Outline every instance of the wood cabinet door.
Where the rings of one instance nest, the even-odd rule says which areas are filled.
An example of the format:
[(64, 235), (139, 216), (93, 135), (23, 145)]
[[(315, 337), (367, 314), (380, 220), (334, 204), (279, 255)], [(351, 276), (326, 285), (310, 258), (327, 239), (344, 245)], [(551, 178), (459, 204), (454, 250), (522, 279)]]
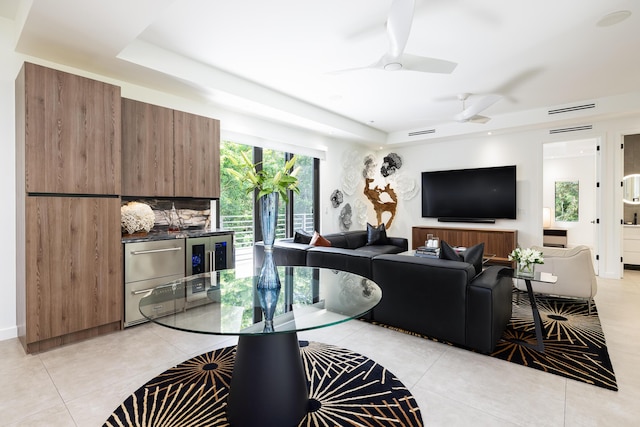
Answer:
[(25, 166), (26, 192), (33, 193), (99, 194), (120, 195), (121, 186), (120, 154), (121, 118), (120, 87), (33, 64), (25, 63), (21, 72), (26, 74), (16, 81), (24, 82), (24, 88), (15, 88), (24, 91), (25, 137)]
[(30, 343), (64, 335), (121, 320), (123, 309), (122, 263), (120, 232), (120, 198), (62, 197), (30, 196), (26, 200), (26, 340)]
[(137, 196), (170, 197), (174, 195), (173, 163), (174, 159), (173, 110), (151, 104), (123, 98), (122, 103), (122, 195), (129, 196)]
[(174, 143), (175, 150), (174, 173), (175, 197), (219, 198), (220, 192), (220, 156), (219, 151), (220, 139), (219, 120), (212, 119), (174, 110)]

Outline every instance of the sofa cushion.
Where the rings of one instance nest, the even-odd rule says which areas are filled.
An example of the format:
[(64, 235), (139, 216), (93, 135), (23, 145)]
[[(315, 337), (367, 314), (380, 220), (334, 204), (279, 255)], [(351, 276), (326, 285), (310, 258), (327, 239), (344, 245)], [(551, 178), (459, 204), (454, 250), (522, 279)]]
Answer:
[(386, 254), (396, 254), (404, 251), (402, 248), (397, 246), (388, 244), (389, 245), (377, 245), (363, 246), (354, 250), (360, 253), (368, 254), (372, 257), (379, 255)]
[(317, 246), (328, 247), (332, 246), (332, 243), (316, 231), (314, 231), (314, 233), (310, 243), (311, 246)]
[(312, 247), (307, 252), (307, 266), (314, 267), (321, 267), (350, 272), (364, 277), (371, 278), (371, 262), (372, 258), (371, 254), (352, 249), (329, 247)]
[(368, 223), (367, 224), (367, 245), (388, 245), (388, 240), (384, 223), (380, 224), (379, 226), (375, 227)]

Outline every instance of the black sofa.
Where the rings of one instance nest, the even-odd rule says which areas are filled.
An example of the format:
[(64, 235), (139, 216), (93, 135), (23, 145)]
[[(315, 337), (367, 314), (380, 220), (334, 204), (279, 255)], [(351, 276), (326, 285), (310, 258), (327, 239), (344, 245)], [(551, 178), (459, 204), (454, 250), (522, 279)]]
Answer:
[(447, 341), (485, 353), (493, 351), (511, 317), (512, 311), (512, 269), (501, 266), (490, 266), (478, 274), (473, 266), (467, 262), (398, 255), (383, 255), (375, 257), (372, 261), (373, 280), (381, 287), (383, 298), (370, 314), (372, 320), (388, 325)]
[[(296, 243), (293, 238), (277, 240), (274, 244), (274, 260), (277, 265), (290, 265), (322, 267), (351, 272), (372, 279), (371, 261), (374, 257), (384, 254), (396, 254), (408, 250), (408, 239), (397, 237), (387, 237), (385, 244), (368, 245), (368, 231), (352, 231), (323, 235), (331, 244), (331, 247), (313, 246), (307, 243)], [(256, 266), (261, 265), (264, 258), (264, 247), (263, 242), (257, 242), (254, 246), (254, 262)]]
[[(274, 259), (277, 265), (297, 265), (322, 267), (352, 272), (373, 280), (382, 288), (382, 301), (364, 318), (384, 324), (449, 342), (485, 353), (493, 351), (511, 317), (512, 311), (512, 270), (502, 266), (491, 266), (478, 273), (472, 263), (397, 254), (408, 249), (408, 239), (390, 237), (387, 245), (367, 245), (367, 231), (354, 231), (323, 236), (332, 243), (331, 247), (312, 246), (305, 243), (296, 243), (291, 239), (277, 240), (274, 246)], [(254, 246), (254, 261), (256, 266), (260, 266), (264, 257), (264, 247), (261, 241)]]

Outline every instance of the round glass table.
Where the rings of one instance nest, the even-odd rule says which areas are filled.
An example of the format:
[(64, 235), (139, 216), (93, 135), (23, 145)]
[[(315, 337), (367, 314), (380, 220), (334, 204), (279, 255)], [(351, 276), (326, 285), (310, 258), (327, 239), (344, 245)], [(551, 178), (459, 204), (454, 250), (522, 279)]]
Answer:
[(263, 425), (294, 426), (306, 415), (308, 402), (307, 383), (300, 355), (297, 332), (330, 326), (362, 316), (378, 304), (382, 296), (381, 289), (371, 280), (352, 273), (320, 268), (292, 266), (277, 266), (281, 286), (276, 289), (257, 289), (258, 276), (238, 277), (235, 270), (224, 270), (190, 276), (158, 286), (141, 299), (139, 307), (143, 317), (162, 326), (195, 333), (239, 336), (234, 367), (227, 402), (227, 415), (231, 425), (244, 426)]

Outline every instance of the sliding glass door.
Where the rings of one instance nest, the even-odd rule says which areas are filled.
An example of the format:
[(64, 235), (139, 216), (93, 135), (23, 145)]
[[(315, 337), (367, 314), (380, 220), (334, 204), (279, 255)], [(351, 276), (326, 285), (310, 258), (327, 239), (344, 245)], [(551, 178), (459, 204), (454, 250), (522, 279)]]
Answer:
[[(229, 156), (238, 156), (241, 152), (250, 153), (252, 162), (258, 164), (258, 169), (280, 169), (293, 154), (266, 148), (254, 147), (223, 140), (221, 146), (221, 194), (219, 206), (221, 228), (235, 231), (236, 269), (248, 266), (248, 272), (252, 267), (253, 243), (262, 240), (262, 233), (260, 227), (258, 206), (254, 194), (247, 194), (235, 180), (224, 170), (232, 166), (228, 159)], [(297, 166), (301, 167), (298, 175), (300, 194), (290, 194), (288, 203), (280, 199), (276, 239), (292, 237), (295, 230), (302, 229), (311, 232), (319, 228), (319, 196), (319, 160), (313, 157), (297, 155)]]

